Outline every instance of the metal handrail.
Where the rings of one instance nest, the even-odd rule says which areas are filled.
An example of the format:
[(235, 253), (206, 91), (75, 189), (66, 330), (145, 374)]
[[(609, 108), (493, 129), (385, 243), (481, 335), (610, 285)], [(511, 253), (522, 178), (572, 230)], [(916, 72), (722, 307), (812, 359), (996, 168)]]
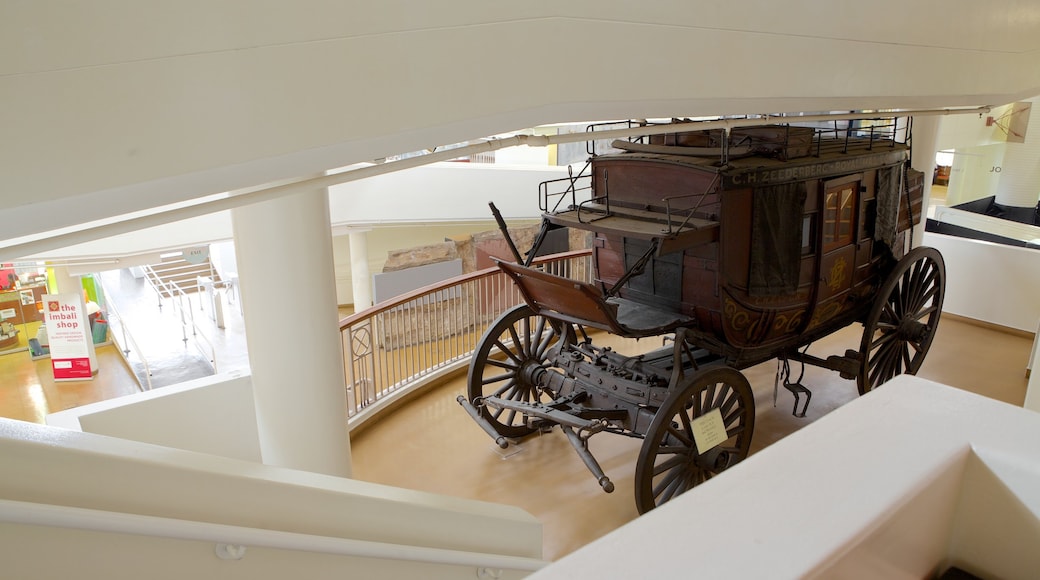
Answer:
[[(348, 424), (356, 426), (379, 409), (378, 405), (421, 387), (428, 382), (467, 363), (487, 326), (504, 311), (523, 302), (518, 289), (502, 271), (493, 267), (418, 289), (342, 319), (340, 329), (345, 368)], [(535, 259), (534, 266), (555, 274), (586, 282), (592, 282), (591, 250), (580, 250)]]
[[(118, 349), (124, 359), (129, 364), (128, 358), (131, 346), (139, 357), (144, 367), (145, 381), (147, 385), (147, 390), (151, 390), (153, 387), (151, 379), (151, 370), (144, 352), (133, 338), (129, 330), (126, 321), (118, 312), (111, 303), (109, 303), (110, 311), (116, 314), (119, 321), (120, 331), (123, 336), (124, 341), (122, 348)], [(143, 388), (144, 386), (139, 383), (139, 387)]]
[[(162, 309), (163, 290), (171, 298), (174, 309), (180, 314), (180, 321), (183, 341), (187, 343), (189, 339), (187, 330), (190, 328), (194, 346), (208, 361), (216, 374), (217, 370), (216, 351), (212, 344), (195, 323), (193, 310), (190, 297), (177, 283), (164, 281), (149, 264), (144, 267), (146, 273), (145, 280), (156, 293), (160, 310)], [(183, 302), (186, 298), (188, 302), (188, 307), (184, 309)], [(155, 287), (157, 282), (162, 291)], [(187, 312), (187, 321), (184, 317)]]
[[(140, 348), (129, 329), (126, 319), (120, 313), (113, 302), (106, 299), (105, 303), (105, 307), (110, 326), (112, 320), (118, 320), (120, 332), (122, 335), (123, 341), (117, 349), (128, 366), (132, 366), (128, 358), (131, 346), (140, 358), (144, 367), (145, 381), (147, 384), (147, 390), (152, 390), (151, 371), (147, 360), (142, 349)], [(104, 296), (111, 296), (100, 275), (93, 278), (101, 285), (102, 291)], [(143, 390), (145, 386), (140, 383), (140, 379), (138, 378), (138, 387)]]

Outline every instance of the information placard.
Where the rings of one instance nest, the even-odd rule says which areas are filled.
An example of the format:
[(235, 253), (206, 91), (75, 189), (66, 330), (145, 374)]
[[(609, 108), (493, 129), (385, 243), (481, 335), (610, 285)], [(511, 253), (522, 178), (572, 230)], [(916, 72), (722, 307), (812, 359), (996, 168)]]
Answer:
[(45, 321), (49, 342), (53, 376), (55, 381), (80, 380), (91, 380), (97, 371), (96, 356), (83, 296), (75, 293), (43, 295)]
[(724, 442), (729, 438), (719, 409), (715, 408), (703, 415), (694, 419), (691, 423), (693, 433), (698, 452), (702, 454), (714, 448)]

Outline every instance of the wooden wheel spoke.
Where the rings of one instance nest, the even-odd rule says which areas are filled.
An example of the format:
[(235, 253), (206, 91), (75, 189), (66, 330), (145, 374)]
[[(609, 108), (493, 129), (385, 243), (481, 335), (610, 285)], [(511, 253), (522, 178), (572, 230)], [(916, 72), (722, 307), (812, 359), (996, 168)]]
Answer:
[(937, 289), (933, 284), (931, 287), (926, 279), (917, 282), (910, 290), (909, 294), (910, 298), (907, 313), (916, 312), (927, 301), (929, 297), (933, 295)]
[(488, 359), (485, 363), (486, 365), (500, 368), (512, 371), (518, 371), (519, 365), (515, 364), (511, 364), (506, 361), (502, 361), (494, 359)]
[(481, 384), (484, 386), (494, 383), (515, 378), (516, 374), (515, 372), (509, 372), (498, 375), (482, 378)]
[(675, 469), (667, 474), (655, 487), (653, 496), (660, 499), (660, 503), (664, 503), (674, 497), (682, 484), (685, 473), (680, 469)]
[(518, 385), (517, 381), (514, 378), (509, 380), (503, 385), (494, 391), (492, 395), (502, 399), (515, 400), (518, 393), (516, 393)]
[(895, 342), (886, 344), (884, 348), (880, 350), (874, 362), (874, 366), (871, 373), (871, 380), (874, 385), (879, 384), (886, 381), (894, 375), (889, 374), (892, 366), (893, 353), (898, 352), (893, 346)]
[(734, 426), (734, 423), (744, 415), (746, 411), (743, 407), (739, 407), (728, 414), (723, 416), (723, 423), (727, 430), (727, 434), (731, 437), (739, 434), (743, 432), (743, 422), (739, 425)]
[(659, 457), (669, 455), (681, 457), (685, 457), (691, 448), (692, 447), (683, 444), (667, 445), (663, 444), (657, 449), (657, 454)]
[(708, 410), (714, 407), (714, 398), (715, 394), (716, 384), (710, 384), (704, 392), (704, 396), (702, 408), (702, 412), (696, 415), (699, 416)]
[[(668, 453), (671, 456), (655, 464), (652, 472), (654, 476), (657, 476), (674, 469), (685, 464), (686, 460), (684, 456), (680, 455), (684, 451)], [(659, 452), (658, 456), (659, 458), (663, 455)]]
[(909, 285), (905, 286), (905, 293), (909, 296), (913, 296), (921, 284), (922, 273), (924, 268), (924, 262), (915, 262), (910, 271), (911, 272)]
[(918, 310), (939, 293), (940, 288), (938, 283), (939, 281), (939, 273), (933, 270), (920, 285), (917, 290), (913, 308), (914, 312)]
[(871, 352), (895, 339), (897, 335), (896, 334), (893, 328), (893, 331), (884, 333), (870, 344), (869, 349)]
[(729, 416), (731, 409), (741, 400), (738, 394), (727, 386), (727, 393), (725, 399), (719, 407), (721, 415), (725, 417)]
[(533, 346), (531, 342), (532, 338), (531, 319), (530, 317), (524, 317), (521, 322), (522, 353), (529, 359), (533, 351)]
[(878, 323), (892, 324), (897, 323), (900, 317), (896, 312), (893, 305), (889, 302), (885, 302), (883, 309), (881, 319)]
[(684, 423), (685, 430), (681, 431), (671, 426), (666, 429), (666, 433), (671, 435), (688, 448), (694, 447), (694, 443), (692, 437), (692, 431), (689, 427), (690, 423), (687, 417)]
[[(523, 361), (519, 356), (499, 340), (495, 340), (494, 345), (498, 347), (500, 351), (504, 353), (518, 365), (522, 365)], [(516, 339), (514, 333), (514, 340), (513, 344), (517, 345)]]
[(689, 411), (692, 416), (700, 416), (702, 413), (701, 397), (698, 395), (693, 397), (691, 401), (692, 405)]
[(897, 319), (902, 318), (902, 316), (907, 310), (907, 290), (910, 285), (910, 280), (911, 274), (909, 270), (903, 273), (901, 281), (893, 291), (894, 297), (896, 300), (898, 306), (897, 311), (899, 315)]
[(531, 348), (530, 353), (532, 357), (540, 359), (544, 353), (544, 346), (550, 342), (552, 338), (551, 334), (546, 336), (544, 332), (547, 320), (545, 317), (538, 317), (536, 329), (531, 335), (530, 339), (531, 343)]
[(543, 360), (550, 347), (554, 341), (559, 335), (550, 326), (550, 331), (541, 335), (540, 340), (535, 350), (534, 357), (539, 360)]
[[(497, 421), (502, 422), (506, 424), (511, 424), (513, 419), (515, 416), (515, 412), (507, 409), (503, 407), (497, 409), (492, 413), (492, 417)], [(501, 421), (502, 415), (508, 413), (506, 421)]]
[(886, 374), (885, 376), (886, 380), (891, 379), (899, 373), (901, 367), (902, 357), (905, 347), (903, 341), (895, 341), (890, 346), (887, 361)]
[(917, 302), (910, 316), (916, 320), (920, 320), (920, 317), (936, 311), (936, 307), (935, 303), (928, 300), (938, 293), (938, 288), (934, 288), (928, 291), (928, 297)]

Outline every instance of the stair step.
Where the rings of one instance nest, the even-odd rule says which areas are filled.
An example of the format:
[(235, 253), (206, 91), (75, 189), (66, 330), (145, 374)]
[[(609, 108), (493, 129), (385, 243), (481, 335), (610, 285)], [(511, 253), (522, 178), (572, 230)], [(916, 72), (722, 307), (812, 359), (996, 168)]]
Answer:
[(159, 263), (150, 266), (149, 281), (164, 298), (170, 298), (172, 293), (164, 289), (175, 284), (185, 294), (199, 293), (198, 276), (210, 278), (215, 282), (220, 282), (219, 275), (212, 269), (208, 259), (195, 263), (189, 262), (181, 258), (168, 258)]

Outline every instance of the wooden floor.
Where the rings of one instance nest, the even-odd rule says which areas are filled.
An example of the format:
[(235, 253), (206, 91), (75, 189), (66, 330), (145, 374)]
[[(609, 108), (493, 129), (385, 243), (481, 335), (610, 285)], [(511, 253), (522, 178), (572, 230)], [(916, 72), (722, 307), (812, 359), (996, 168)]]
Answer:
[[(402, 487), (519, 506), (538, 518), (544, 525), (544, 557), (553, 561), (637, 517), (634, 501), (633, 475), (641, 441), (604, 433), (591, 438), (589, 447), (617, 488), (611, 495), (603, 492), (559, 429), (501, 451), (454, 400), (465, 391), (465, 377), (459, 377), (419, 397), (378, 422), (374, 427), (352, 435), (354, 474), (359, 479)], [(941, 322), (939, 331), (919, 376), (1021, 406), (1027, 385), (1025, 371), (1032, 343), (1032, 336), (1004, 332), (947, 316)], [(792, 417), (793, 397), (781, 388), (776, 407), (772, 404), (776, 362), (767, 362), (744, 371), (755, 392), (757, 415), (752, 454), (857, 397), (855, 382), (842, 379), (834, 372), (808, 367), (802, 382), (814, 392), (806, 419)], [(859, 347), (861, 328), (855, 325), (817, 342), (809, 352), (824, 356)], [(660, 343), (617, 340), (606, 342), (597, 337), (597, 344), (613, 346), (627, 355), (645, 352)], [(753, 506), (755, 499), (751, 498), (736, 510)], [(850, 497), (864, 491), (850, 489)], [(808, 496), (791, 501), (812, 501)]]
[[(464, 376), (458, 376), (409, 402), (351, 438), (354, 474), (359, 479), (401, 487), (519, 506), (538, 518), (544, 525), (544, 557), (553, 561), (636, 517), (632, 478), (641, 441), (602, 433), (590, 439), (590, 448), (617, 487), (613, 494), (604, 494), (558, 429), (502, 451), (476, 426), (454, 399), (465, 390)], [(1025, 370), (1032, 343), (1032, 336), (980, 326), (946, 315), (919, 376), (1021, 406), (1026, 388)], [(137, 383), (112, 346), (98, 349), (100, 373), (93, 381), (54, 383), (47, 358), (33, 362), (26, 351), (0, 356), (0, 416), (41, 423), (47, 413), (136, 392)], [(770, 362), (744, 370), (756, 395), (757, 418), (752, 454), (857, 397), (855, 382), (841, 379), (836, 373), (809, 367), (802, 382), (814, 392), (806, 419), (791, 416), (793, 397), (781, 388), (777, 405), (772, 405), (776, 363)], [(853, 326), (816, 343), (810, 352), (825, 356), (859, 346), (859, 326)], [(639, 354), (659, 344), (600, 337), (596, 342), (624, 353)], [(850, 497), (863, 491), (850, 489)], [(812, 501), (809, 497), (791, 501)]]

